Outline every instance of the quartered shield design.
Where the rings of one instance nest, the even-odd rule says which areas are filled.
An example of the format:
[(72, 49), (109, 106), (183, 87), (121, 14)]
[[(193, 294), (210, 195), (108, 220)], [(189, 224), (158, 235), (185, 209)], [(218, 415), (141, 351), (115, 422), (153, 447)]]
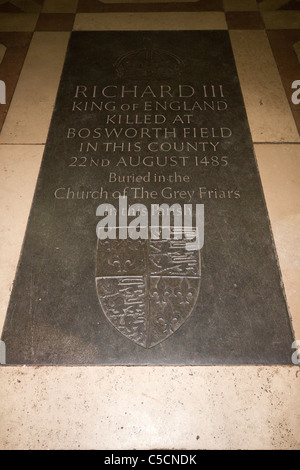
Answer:
[(129, 238), (124, 240), (116, 239), (98, 240), (97, 248), (96, 287), (99, 300), (104, 313), (113, 326), (127, 338), (145, 348), (150, 348), (163, 341), (174, 333), (185, 321), (190, 316), (199, 294), (201, 274), (200, 257), (200, 250), (187, 251), (185, 239), (151, 240), (134, 240)]

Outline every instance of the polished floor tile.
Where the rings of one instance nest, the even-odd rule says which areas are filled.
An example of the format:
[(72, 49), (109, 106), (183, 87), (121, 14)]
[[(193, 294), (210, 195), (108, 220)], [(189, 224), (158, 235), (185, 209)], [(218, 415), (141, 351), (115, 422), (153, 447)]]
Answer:
[(36, 146), (0, 145), (0, 200), (2, 217), (0, 223), (0, 263), (1, 267), (0, 276), (0, 331), (3, 325), (13, 281), (20, 253), (28, 217), (43, 151), (43, 146)]
[(65, 55), (69, 34), (65, 32), (35, 32), (18, 83), (11, 105), (0, 136), (0, 143), (45, 143), (49, 125), (54, 105), (57, 89)]
[(242, 12), (256, 11), (258, 10), (258, 6), (256, 0), (223, 0), (223, 3), (225, 11), (244, 11)]
[(230, 11), (226, 13), (226, 18), (228, 26), (228, 29), (240, 29), (244, 30), (253, 29), (264, 29), (264, 25), (263, 21), (259, 12), (255, 11), (244, 12), (244, 11)]
[(272, 52), (266, 35), (264, 31), (237, 31), (231, 30), (230, 34), (235, 58), (252, 136), (254, 142), (300, 142), (299, 136), (292, 113), (286, 98), (284, 90)]
[(38, 18), (38, 14), (24, 14), (18, 13), (16, 14), (0, 13), (0, 32), (7, 32), (9, 31), (14, 32), (33, 31), (35, 27)]
[(294, 29), (300, 27), (300, 11), (269, 11), (265, 12), (262, 12), (263, 19), (266, 27), (266, 29)]
[[(295, 368), (258, 367), (179, 367), (144, 367), (66, 368), (62, 367), (30, 368), (0, 368), (0, 399), (5, 405), (5, 414), (2, 407), (0, 414), (2, 426), (1, 449), (62, 449), (66, 450), (99, 449), (228, 449), (295, 449), (299, 447), (299, 419), (300, 399)], [(293, 409), (294, 413), (287, 413), (288, 409)]]
[(35, 13), (40, 12), (41, 8), (42, 5), (44, 0), (11, 0), (10, 4), (11, 3), (16, 6), (22, 11), (26, 12), (27, 13)]
[(0, 41), (2, 54), (2, 58), (0, 64), (0, 76), (6, 86), (6, 104), (2, 104), (0, 107), (0, 131), (7, 115), (14, 92), (20, 75), (32, 36), (32, 33), (26, 32), (0, 32)]
[[(297, 88), (299, 88), (299, 83), (297, 87), (297, 80), (299, 80), (300, 74), (300, 29), (296, 30), (288, 29), (290, 30), (269, 30), (267, 33), (273, 53), (275, 58), (287, 99), (291, 108), (299, 133), (300, 133), (300, 107), (297, 99), (293, 99), (293, 95), (296, 93), (298, 99), (298, 95)], [(295, 87), (294, 82), (296, 82), (296, 87)]]
[(0, 3), (0, 12), (19, 13), (36, 13), (40, 12), (42, 4), (44, 0), (12, 0), (8, 1), (2, 0)]
[(36, 31), (71, 31), (72, 29), (75, 17), (75, 14), (71, 13), (41, 13), (38, 20), (36, 27)]
[(42, 13), (75, 13), (77, 9), (78, 0), (44, 0), (44, 3), (42, 9)]
[(298, 0), (258, 0), (258, 5), (261, 11), (265, 11), (288, 10), (298, 10), (300, 9), (299, 2)]

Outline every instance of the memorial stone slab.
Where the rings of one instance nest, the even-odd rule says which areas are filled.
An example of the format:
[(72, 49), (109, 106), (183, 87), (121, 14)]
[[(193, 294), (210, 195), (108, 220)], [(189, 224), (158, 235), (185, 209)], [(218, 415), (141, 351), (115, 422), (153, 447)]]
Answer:
[(224, 31), (112, 31), (108, 32), (72, 32), (19, 264), (2, 336), (9, 364), (124, 364), (290, 364), (293, 335), (264, 198), (228, 32)]

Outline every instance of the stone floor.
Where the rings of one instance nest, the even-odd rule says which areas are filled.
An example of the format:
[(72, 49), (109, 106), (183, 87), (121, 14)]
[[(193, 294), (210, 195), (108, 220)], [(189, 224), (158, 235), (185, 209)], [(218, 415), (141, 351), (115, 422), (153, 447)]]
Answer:
[[(165, 1), (111, 0), (0, 0), (0, 77), (7, 85), (6, 104), (0, 104), (0, 191), (1, 209), (0, 232), (0, 331), (4, 321), (52, 112), (67, 45), (71, 30), (229, 29), (231, 39), (269, 214), (295, 337), (300, 339), (300, 259), (299, 255), (300, 211), (300, 104), (292, 103), (292, 83), (300, 78), (300, 2), (296, 0), (235, 0)], [(300, 370), (292, 366), (110, 367), (0, 367), (0, 449), (289, 449), (300, 449)]]

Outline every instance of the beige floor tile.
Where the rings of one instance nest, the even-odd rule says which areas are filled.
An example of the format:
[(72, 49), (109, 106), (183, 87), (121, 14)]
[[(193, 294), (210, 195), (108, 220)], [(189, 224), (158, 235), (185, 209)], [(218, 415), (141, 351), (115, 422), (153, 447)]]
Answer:
[(244, 31), (238, 30), (236, 31), (230, 31), (230, 35), (242, 90), (253, 140), (255, 142), (299, 142), (300, 138), (284, 91), (278, 71), (268, 40), (264, 31)]
[(38, 173), (44, 147), (40, 145), (34, 146), (0, 145), (0, 201), (1, 209), (0, 232), (0, 264), (1, 268), (0, 275), (0, 332), (2, 329), (8, 304), (11, 289), (20, 253), (30, 208)]
[(299, 250), (300, 242), (300, 145), (283, 145), (256, 145), (255, 150), (270, 218), (275, 243), (282, 273), (288, 304), (292, 318), (296, 339), (300, 339), (300, 254)]
[(225, 11), (256, 11), (258, 8), (256, 0), (223, 0), (223, 3)]
[(82, 367), (2, 368), (0, 370), (1, 387), (0, 391), (1, 407), (0, 414), (2, 430), (0, 440), (1, 449), (168, 449), (298, 449), (300, 444), (299, 435), (300, 403), (298, 367), (238, 367), (131, 367)]
[(296, 29), (300, 28), (300, 11), (263, 11), (262, 14), (266, 28), (269, 29)]
[(38, 18), (38, 14), (23, 14), (19, 13), (15, 14), (7, 13), (0, 13), (0, 32), (20, 32), (33, 31), (35, 27)]
[(207, 29), (227, 29), (225, 17), (223, 12), (159, 12), (154, 13), (150, 12), (148, 13), (80, 13), (76, 15), (74, 26), (74, 30), (166, 30), (177, 30), (194, 29), (198, 30)]
[(76, 12), (78, 1), (79, 0), (45, 0), (44, 5), (43, 3), (42, 13), (72, 13)]
[(69, 32), (35, 32), (18, 83), (5, 123), (0, 136), (0, 143), (45, 143), (53, 109), (58, 86), (63, 64), (69, 36)]

